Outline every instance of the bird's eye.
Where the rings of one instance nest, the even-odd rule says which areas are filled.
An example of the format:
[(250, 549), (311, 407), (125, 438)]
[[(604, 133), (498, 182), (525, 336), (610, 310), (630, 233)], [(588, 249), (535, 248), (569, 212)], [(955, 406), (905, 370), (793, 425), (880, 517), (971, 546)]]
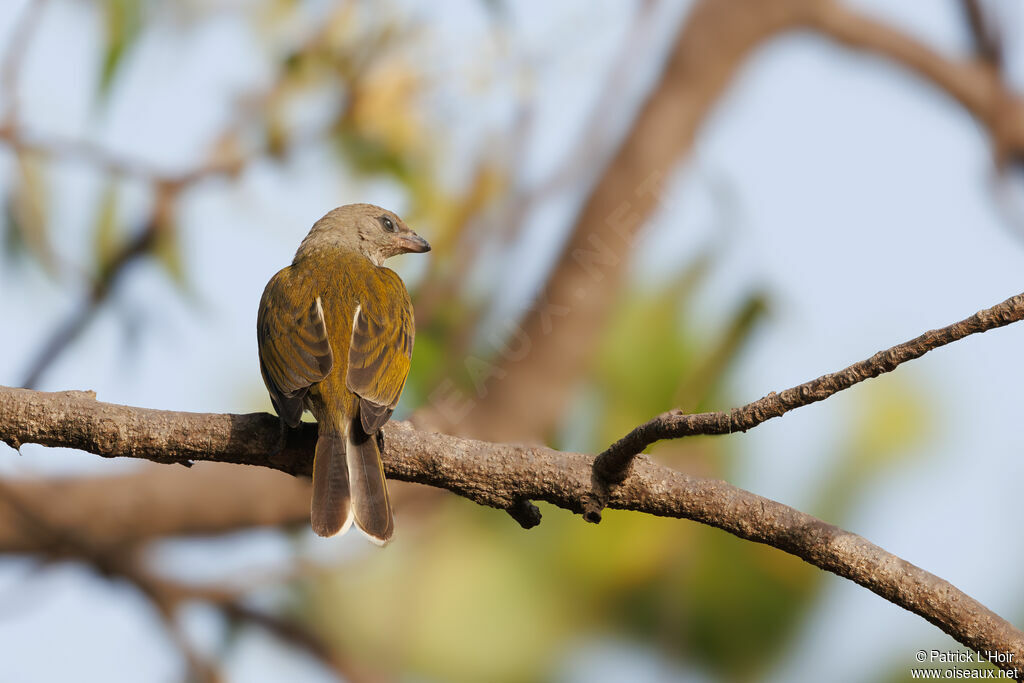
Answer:
[(384, 216), (380, 218), (384, 229), (390, 232), (396, 232), (397, 230), (395, 224), (388, 216)]

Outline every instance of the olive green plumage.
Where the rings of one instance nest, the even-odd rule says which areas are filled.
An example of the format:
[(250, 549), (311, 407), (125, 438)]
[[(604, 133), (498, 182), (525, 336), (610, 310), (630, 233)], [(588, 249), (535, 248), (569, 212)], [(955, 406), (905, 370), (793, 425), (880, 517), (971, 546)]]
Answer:
[(311, 410), (319, 425), (314, 464), (311, 522), (315, 532), (325, 537), (344, 532), (353, 521), (377, 543), (389, 541), (394, 527), (379, 450), (380, 431), (398, 402), (410, 368), (414, 335), (413, 310), (409, 296), (398, 274), (382, 265), (386, 258), (400, 253), (429, 251), (429, 245), (392, 213), (370, 204), (355, 204), (334, 209), (315, 224), (299, 248), (292, 264), (278, 272), (268, 283), (260, 303), (257, 331), (261, 372), (278, 415), (288, 427), (297, 427), (304, 409)]

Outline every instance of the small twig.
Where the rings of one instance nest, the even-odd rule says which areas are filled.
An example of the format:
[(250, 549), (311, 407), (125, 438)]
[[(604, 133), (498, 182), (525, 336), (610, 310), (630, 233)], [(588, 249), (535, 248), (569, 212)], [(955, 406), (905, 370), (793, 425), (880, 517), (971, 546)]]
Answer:
[(968, 336), (1004, 326), (1024, 319), (1024, 292), (949, 326), (927, 332), (907, 342), (901, 343), (837, 372), (828, 374), (778, 393), (773, 392), (758, 400), (727, 412), (685, 414), (678, 410), (666, 412), (635, 428), (598, 456), (594, 463), (595, 472), (600, 479), (612, 484), (620, 483), (627, 477), (633, 457), (658, 440), (699, 435), (717, 435), (744, 432), (768, 420), (800, 407), (823, 400), (858, 383), (891, 371), (903, 363), (920, 357), (930, 351)]
[(186, 663), (190, 674), (189, 680), (199, 683), (218, 683), (224, 679), (215, 664), (196, 650), (178, 621), (177, 610), (181, 602), (173, 587), (146, 571), (137, 560), (137, 553), (128, 560), (114, 565), (110, 574), (121, 578), (133, 584), (148, 599), (160, 616), (167, 636), (177, 647)]
[(1003, 62), (1003, 48), (1001, 36), (994, 25), (988, 21), (981, 0), (960, 0), (971, 34), (975, 51), (979, 58), (989, 63), (997, 70), (1001, 70)]
[(89, 298), (76, 311), (55, 330), (44, 344), (30, 364), (21, 385), (27, 388), (36, 388), (43, 374), (63, 352), (84, 330), (97, 312), (102, 301)]
[(48, 341), (44, 343), (26, 373), (23, 386), (27, 388), (33, 388), (37, 386), (43, 374), (86, 328), (115, 289), (118, 282), (128, 266), (139, 258), (150, 252), (160, 228), (159, 222), (152, 220), (139, 231), (134, 238), (124, 243), (120, 249), (93, 282), (85, 299), (77, 310), (53, 332)]
[(540, 524), (542, 517), (540, 510), (530, 501), (526, 499), (519, 499), (512, 505), (505, 510), (514, 520), (520, 524), (523, 529), (530, 529), (535, 527)]
[[(137, 584), (170, 614), (182, 604), (188, 602), (205, 603), (220, 611), (226, 619), (260, 628), (287, 644), (305, 651), (347, 681), (358, 681), (366, 679), (363, 673), (331, 649), (327, 643), (314, 632), (301, 623), (289, 618), (254, 608), (245, 604), (242, 597), (254, 587), (250, 584), (240, 587), (195, 586), (159, 576), (140, 568), (129, 578)], [(283, 581), (295, 577), (278, 577)]]

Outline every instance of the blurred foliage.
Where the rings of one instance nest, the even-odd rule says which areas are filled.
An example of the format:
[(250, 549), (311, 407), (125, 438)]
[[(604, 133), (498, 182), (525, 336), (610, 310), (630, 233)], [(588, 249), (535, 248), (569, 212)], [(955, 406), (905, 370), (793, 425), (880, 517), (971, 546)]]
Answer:
[(815, 500), (809, 508), (814, 515), (827, 519), (843, 519), (849, 516), (860, 494), (885, 470), (902, 466), (912, 458), (918, 457), (928, 435), (936, 434), (932, 417), (934, 410), (925, 391), (903, 373), (886, 377), (884, 382), (869, 382), (845, 398), (851, 404), (844, 433), (840, 433), (837, 450), (840, 455), (826, 480), (817, 487)]
[(151, 219), (153, 223), (152, 228), (154, 236), (151, 249), (156, 262), (163, 268), (180, 293), (191, 294), (191, 289), (181, 245), (181, 232), (178, 225), (175, 205), (158, 196), (156, 200), (157, 206)]
[(109, 180), (103, 191), (99, 204), (95, 224), (93, 243), (93, 258), (97, 271), (97, 276), (109, 269), (115, 258), (118, 248), (118, 192), (116, 183)]
[(37, 154), (20, 151), (15, 154), (14, 177), (7, 195), (4, 244), (9, 258), (15, 260), (26, 256), (41, 265), (48, 274), (56, 276), (56, 260), (50, 241), (48, 213), (49, 192), (47, 177), (48, 165), (43, 157)]
[(142, 8), (143, 0), (101, 0), (106, 37), (106, 41), (100, 73), (99, 94), (104, 98), (108, 95), (123, 59), (139, 36), (142, 28)]

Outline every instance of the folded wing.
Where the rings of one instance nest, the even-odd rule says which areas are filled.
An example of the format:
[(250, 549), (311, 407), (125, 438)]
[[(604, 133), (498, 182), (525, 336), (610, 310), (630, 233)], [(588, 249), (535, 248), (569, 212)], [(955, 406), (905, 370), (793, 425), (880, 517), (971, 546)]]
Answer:
[(261, 301), (257, 324), (257, 333), (261, 371), (275, 408), (282, 419), (291, 427), (298, 426), (303, 410), (303, 400), (311, 385), (324, 379), (333, 367), (333, 353), (328, 340), (321, 299), (297, 300), (284, 281), (285, 277), (282, 270), (268, 284)]
[(381, 292), (359, 306), (354, 316), (346, 382), (349, 389), (360, 397), (360, 417), (363, 430), (368, 436), (376, 433), (390, 417), (401, 396), (410, 367), (415, 332), (411, 301), (398, 276), (391, 271), (386, 271)]

